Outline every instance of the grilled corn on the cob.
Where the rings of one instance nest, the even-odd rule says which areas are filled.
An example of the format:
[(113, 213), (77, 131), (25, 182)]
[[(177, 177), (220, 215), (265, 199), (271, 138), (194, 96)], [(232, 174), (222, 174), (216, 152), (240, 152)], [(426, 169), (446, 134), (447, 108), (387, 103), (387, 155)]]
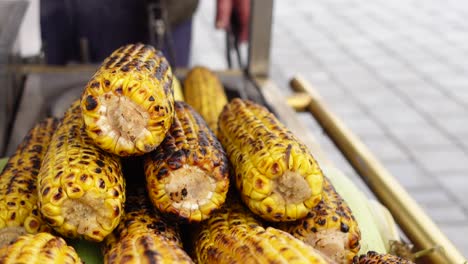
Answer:
[(76, 252), (72, 247), (68, 246), (62, 238), (54, 236), (48, 233), (42, 232), (35, 234), (30, 234), (22, 235), (8, 245), (1, 248), (0, 251), (0, 263), (5, 264), (21, 263), (36, 264), (51, 264), (55, 263), (60, 264), (67, 264), (82, 263)]
[(234, 99), (224, 107), (219, 119), (219, 127), (218, 136), (226, 151), (235, 170), (236, 185), (240, 192), (243, 200), (252, 211), (263, 218), (270, 221), (292, 221), (305, 217), (310, 209), (317, 205), (321, 199), (323, 175), (317, 163), (304, 144), (300, 143), (294, 135), (270, 113), (263, 107), (252, 102), (239, 99)]
[(320, 254), (311, 247), (287, 233), (270, 227), (265, 229), (260, 224), (253, 216), (252, 214), (238, 204), (233, 204), (229, 204), (216, 213), (208, 220), (202, 224), (200, 232), (196, 236), (194, 240), (195, 246), (195, 255), (198, 263), (250, 263), (329, 263)]
[(177, 101), (184, 101), (184, 95), (182, 90), (182, 86), (180, 82), (176, 76), (175, 77), (174, 75), (172, 84), (174, 92), (174, 100)]
[(95, 241), (100, 241), (116, 227), (123, 212), (123, 206), (125, 199), (124, 186), (125, 186), (119, 158), (103, 151), (94, 145), (84, 130), (79, 103), (77, 100), (66, 113), (51, 141), (38, 176), (38, 184), (39, 208), (45, 220), (57, 231), (64, 236), (73, 237), (83, 237), (88, 240)]
[(207, 68), (198, 66), (190, 70), (184, 82), (184, 87), (185, 101), (195, 109), (205, 120), (210, 128), (217, 134), (217, 128), (218, 118), (224, 106), (228, 101), (221, 82), (216, 75)]
[(353, 262), (353, 264), (414, 264), (413, 262), (393, 255), (387, 254), (380, 254), (373, 251), (370, 251), (366, 254), (364, 254), (359, 256), (355, 256)]
[(182, 248), (182, 244), (178, 233), (177, 224), (167, 225), (158, 212), (154, 210), (147, 197), (144, 189), (136, 188), (128, 191), (126, 207), (126, 211), (119, 225), (105, 240), (104, 255), (104, 263), (193, 263), (189, 256), (185, 252)]
[(360, 248), (359, 253), (362, 254), (372, 250), (381, 253), (386, 253), (386, 250), (377, 226), (373, 217), (370, 217), (372, 214), (368, 206), (368, 199), (346, 175), (334, 166), (322, 166), (323, 173), (331, 183), (333, 187), (343, 199), (351, 210), (356, 221), (359, 227), (365, 227), (360, 229), (360, 239), (359, 244)]
[(41, 122), (31, 129), (18, 147), (13, 156), (11, 156), (4, 170), (0, 175), (0, 246), (5, 243), (9, 242), (17, 236), (26, 233), (36, 233), (40, 231), (47, 231), (51, 229), (42, 221), (37, 206), (37, 192), (36, 185), (37, 177), (43, 159), (53, 134), (58, 124), (58, 120), (54, 118), (49, 118)]
[(295, 222), (289, 223), (283, 223), (279, 225), (280, 228), (290, 233), (339, 263), (351, 263), (354, 256), (359, 252), (360, 246), (360, 232), (358, 226), (350, 209), (346, 203), (335, 190), (327, 178), (324, 178), (324, 186), (322, 198), (318, 205), (311, 209), (305, 218)]
[(152, 202), (162, 212), (173, 214), (191, 221), (201, 221), (209, 217), (212, 211), (222, 206), (225, 200), (229, 185), (228, 168), (228, 161), (225, 153), (221, 145), (201, 117), (190, 106), (183, 102), (177, 101), (175, 105), (176, 114), (172, 125), (163, 143), (153, 152), (148, 155), (145, 161), (145, 170), (148, 192)]
[(173, 106), (172, 73), (169, 64), (160, 51), (155, 50), (152, 46), (140, 44), (133, 44), (124, 46), (115, 51), (106, 59), (87, 85), (81, 97), (81, 105), (85, 125), (87, 133), (99, 147), (107, 151), (121, 156), (140, 155), (151, 151), (157, 147), (162, 141), (171, 124), (174, 113)]

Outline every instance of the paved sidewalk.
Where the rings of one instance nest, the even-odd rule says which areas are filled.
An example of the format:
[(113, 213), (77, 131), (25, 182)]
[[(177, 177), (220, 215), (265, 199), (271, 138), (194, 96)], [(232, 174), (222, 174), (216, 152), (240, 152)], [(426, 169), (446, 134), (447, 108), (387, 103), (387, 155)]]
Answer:
[[(468, 45), (468, 2), (461, 1), (419, 0), (368, 1), (350, 0), (302, 0), (298, 1), (275, 1), (271, 76), (288, 94), (287, 80), (295, 74), (300, 73), (314, 85), (332, 108), (378, 157), (464, 254), (468, 257), (468, 200), (463, 195), (468, 189)], [(216, 68), (226, 68), (224, 57), (224, 34), (214, 30), (214, 1), (202, 1), (196, 16), (192, 64), (204, 64)], [(299, 114), (300, 118), (316, 133), (322, 146), (339, 167), (355, 178), (355, 174), (328, 139), (320, 134), (320, 128), (307, 114)]]

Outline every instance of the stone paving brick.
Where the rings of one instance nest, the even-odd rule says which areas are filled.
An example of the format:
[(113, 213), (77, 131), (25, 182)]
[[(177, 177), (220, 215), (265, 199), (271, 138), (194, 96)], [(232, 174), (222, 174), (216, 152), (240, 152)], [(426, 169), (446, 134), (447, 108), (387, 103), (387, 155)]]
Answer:
[(410, 107), (406, 106), (407, 105), (393, 107), (395, 106), (383, 104), (372, 108), (370, 115), (379, 120), (390, 130), (394, 130), (405, 129), (405, 127), (414, 127), (423, 126), (428, 123), (421, 114), (416, 111)]
[[(411, 189), (411, 194), (414, 199), (421, 205), (426, 206), (431, 208), (444, 208), (453, 206), (455, 203), (454, 199), (448, 195), (444, 192), (440, 192), (441, 186), (435, 186), (431, 188), (423, 188)], [(431, 181), (430, 176), (426, 175), (427, 181)]]
[(405, 161), (409, 159), (409, 155), (403, 151), (396, 143), (387, 138), (373, 138), (363, 137), (362, 139), (364, 144), (379, 158), (379, 160), (385, 163), (389, 161)]
[(400, 82), (394, 85), (395, 89), (403, 96), (407, 98), (411, 101), (425, 100), (433, 102), (440, 99), (440, 98), (445, 96), (443, 92), (436, 88), (426, 81), (423, 80), (418, 77), (414, 77), (417, 78), (413, 82), (405, 83)]
[(437, 207), (430, 204), (420, 204), (424, 210), (432, 219), (437, 225), (450, 224), (466, 224), (468, 220), (466, 214), (463, 209), (459, 206), (455, 204), (451, 205), (452, 206)]
[(349, 97), (345, 97), (344, 96), (340, 97), (333, 97), (333, 100), (327, 100), (327, 105), (328, 105), (333, 109), (334, 113), (342, 119), (344, 120), (356, 118), (356, 119), (360, 119), (365, 118), (368, 114), (363, 111), (361, 107), (359, 107), (352, 99), (351, 101)]
[(431, 180), (429, 175), (423, 169), (418, 166), (416, 166), (414, 162), (410, 160), (404, 161), (386, 161), (384, 164), (387, 170), (411, 193), (415, 189), (422, 189), (433, 188), (437, 186), (437, 181)]
[(379, 127), (377, 123), (372, 120), (368, 118), (352, 117), (350, 117), (342, 121), (351, 129), (352, 133), (353, 132), (360, 137), (380, 137), (385, 136), (385, 133), (383, 129)]
[(429, 115), (434, 116), (446, 117), (452, 115), (458, 115), (465, 112), (466, 110), (464, 107), (450, 99), (446, 97), (442, 97), (435, 101), (432, 99), (426, 99), (422, 98), (420, 99), (414, 98), (412, 101), (416, 108), (417, 109)]
[(451, 139), (435, 129), (432, 124), (428, 122), (416, 124), (413, 125), (407, 124), (405, 126), (401, 126), (394, 129), (390, 129), (391, 125), (390, 124), (386, 124), (389, 128), (388, 133), (398, 140), (401, 144), (409, 148), (418, 149), (416, 150), (432, 149), (436, 151), (439, 147), (453, 146)]
[(466, 199), (466, 192), (468, 184), (468, 172), (459, 172), (457, 173), (447, 173), (438, 177), (439, 180), (445, 189), (449, 191), (457, 200), (457, 202), (465, 208), (465, 210), (468, 210), (468, 199)]
[(438, 150), (434, 149), (430, 150), (421, 151), (417, 161), (421, 164), (422, 167), (436, 175), (445, 175), (442, 173), (457, 172), (464, 171), (468, 171), (468, 155), (464, 152), (460, 150), (456, 149), (450, 149), (446, 150), (442, 149)]
[(450, 224), (446, 224), (438, 225), (441, 229), (447, 236), (455, 246), (457, 246), (460, 251), (466, 256), (467, 256), (468, 250), (468, 239), (466, 239), (466, 234), (468, 234), (468, 228), (465, 223), (460, 223), (456, 224), (452, 223)]
[(449, 133), (449, 134), (455, 138), (459, 139), (463, 139), (468, 137), (468, 116), (467, 114), (462, 112), (464, 114), (458, 115), (452, 115), (445, 117), (435, 117), (434, 120), (439, 126), (445, 128), (443, 129)]

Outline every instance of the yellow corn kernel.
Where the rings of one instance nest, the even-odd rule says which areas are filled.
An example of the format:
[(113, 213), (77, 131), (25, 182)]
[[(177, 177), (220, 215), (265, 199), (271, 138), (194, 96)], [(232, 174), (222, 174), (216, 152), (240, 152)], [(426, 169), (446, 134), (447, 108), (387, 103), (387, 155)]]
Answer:
[(283, 223), (279, 225), (279, 228), (290, 233), (295, 237), (305, 242), (321, 252), (338, 263), (351, 263), (354, 256), (359, 252), (361, 236), (358, 225), (350, 209), (346, 203), (336, 191), (327, 178), (324, 178), (322, 200), (316, 206), (309, 211), (306, 217), (298, 221), (290, 223)]
[(205, 120), (210, 128), (216, 133), (217, 129), (218, 117), (227, 101), (227, 97), (221, 82), (217, 76), (211, 71), (207, 67), (197, 66), (190, 70), (184, 82), (184, 87), (185, 101), (195, 109)]
[(144, 189), (138, 188), (133, 188), (129, 193), (126, 205), (126, 212), (117, 228), (105, 239), (104, 254), (104, 263), (108, 264), (117, 263), (162, 263), (194, 263), (183, 249), (177, 226), (175, 223), (167, 224), (157, 211), (153, 209)]
[(308, 210), (317, 204), (321, 199), (323, 175), (318, 165), (304, 144), (300, 143), (296, 137), (265, 108), (250, 101), (235, 98), (225, 106), (219, 118), (219, 127), (217, 135), (226, 151), (235, 171), (236, 186), (241, 194), (242, 199), (254, 213), (269, 221), (293, 221), (305, 217)]
[(182, 86), (179, 80), (176, 76), (175, 77), (174, 75), (172, 84), (174, 92), (174, 100), (177, 101), (184, 101), (184, 96)]
[(14, 155), (10, 157), (6, 166), (0, 176), (0, 246), (11, 241), (19, 235), (26, 233), (33, 234), (42, 231), (50, 231), (50, 229), (43, 221), (39, 213), (37, 206), (37, 187), (36, 189), (37, 176), (50, 141), (59, 121), (54, 118), (47, 118), (31, 129), (18, 147)]
[(376, 252), (370, 251), (366, 254), (364, 254), (359, 256), (355, 256), (353, 262), (353, 264), (414, 264), (412, 261), (401, 258), (400, 257), (388, 254), (380, 254)]
[(59, 264), (68, 264), (83, 263), (74, 249), (66, 244), (65, 240), (59, 237), (54, 236), (49, 233), (41, 232), (36, 234), (28, 234), (20, 236), (8, 245), (1, 248), (0, 251), (0, 263), (5, 264), (27, 263), (30, 264), (45, 264), (43, 263), (52, 264), (56, 263)]
[(176, 114), (172, 125), (165, 139), (157, 149), (145, 158), (145, 170), (148, 192), (152, 202), (161, 212), (173, 214), (191, 221), (197, 222), (208, 218), (212, 211), (219, 208), (224, 202), (229, 187), (228, 162), (226, 155), (221, 145), (205, 122), (195, 110), (184, 102), (176, 101), (175, 106)]
[(108, 152), (123, 156), (140, 155), (154, 150), (162, 141), (172, 122), (174, 111), (173, 107), (174, 101), (172, 85), (173, 76), (169, 64), (160, 51), (155, 50), (152, 46), (140, 44), (130, 44), (122, 47), (113, 52), (103, 63), (86, 86), (81, 98), (81, 107), (86, 130), (90, 138), (101, 148)]
[(202, 224), (200, 231), (196, 234), (194, 239), (195, 257), (198, 263), (214, 264), (223, 263), (299, 263), (303, 264), (308, 263), (329, 263), (321, 255), (310, 246), (295, 238), (289, 234), (271, 227), (263, 228), (255, 217), (239, 203), (230, 200), (221, 210), (214, 213), (212, 217)]
[(51, 141), (38, 176), (38, 206), (46, 222), (63, 236), (72, 237), (81, 237), (93, 241), (100, 241), (116, 227), (123, 212), (123, 204), (125, 200), (125, 184), (121, 169), (120, 159), (116, 156), (107, 153), (95, 146), (84, 130), (79, 101), (76, 101), (65, 114)]

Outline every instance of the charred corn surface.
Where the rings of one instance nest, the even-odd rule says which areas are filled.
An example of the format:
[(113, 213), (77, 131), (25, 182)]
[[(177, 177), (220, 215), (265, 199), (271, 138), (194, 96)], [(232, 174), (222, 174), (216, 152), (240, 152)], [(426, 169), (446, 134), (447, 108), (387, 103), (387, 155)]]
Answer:
[(354, 257), (353, 264), (414, 264), (413, 262), (393, 255), (387, 254), (381, 254), (371, 251), (370, 250), (367, 254)]
[(40, 231), (47, 231), (51, 229), (41, 220), (37, 206), (37, 190), (36, 186), (37, 178), (41, 164), (47, 150), (48, 145), (57, 126), (58, 120), (53, 118), (49, 118), (41, 122), (31, 129), (8, 162), (0, 176), (0, 245), (9, 242), (17, 236), (24, 233), (36, 233)]
[(116, 227), (123, 212), (123, 206), (125, 199), (124, 186), (125, 186), (119, 158), (103, 151), (94, 145), (84, 130), (78, 100), (71, 107), (65, 114), (51, 141), (38, 176), (38, 184), (39, 208), (45, 220), (57, 231), (61, 234), (68, 237), (83, 237), (88, 240), (95, 241), (100, 241)]
[(269, 227), (265, 229), (255, 219), (252, 214), (238, 205), (230, 207), (225, 207), (216, 213), (202, 225), (201, 230), (195, 240), (195, 253), (198, 263), (303, 263), (328, 263), (313, 248), (285, 232)]
[(153, 152), (149, 154), (145, 161), (145, 170), (148, 192), (152, 202), (162, 212), (173, 214), (191, 221), (197, 222), (208, 218), (212, 211), (221, 207), (225, 200), (229, 185), (228, 168), (228, 161), (222, 146), (207, 126), (204, 120), (190, 106), (183, 102), (177, 101), (175, 105), (176, 113), (173, 123), (163, 143)]
[(0, 263), (3, 264), (23, 263), (34, 264), (41, 264), (50, 263), (65, 264), (82, 263), (76, 252), (72, 247), (68, 246), (62, 238), (54, 236), (48, 233), (42, 232), (43, 233), (31, 234), (27, 234), (19, 237), (14, 241), (8, 245), (0, 249)]
[(172, 85), (174, 92), (174, 100), (179, 101), (184, 101), (184, 96), (182, 90), (182, 86), (179, 80), (174, 75)]
[(194, 263), (182, 248), (182, 244), (178, 232), (177, 226), (173, 224), (170, 225), (166, 224), (157, 211), (155, 211), (146, 196), (146, 192), (142, 189), (135, 190), (137, 191), (132, 191), (133, 195), (128, 194), (128, 200), (126, 204), (126, 213), (119, 225), (105, 240), (104, 255), (105, 255), (104, 262), (109, 264), (114, 263)]
[(132, 44), (120, 48), (115, 51), (106, 59), (87, 85), (82, 95), (81, 104), (85, 126), (88, 134), (99, 147), (107, 151), (121, 156), (140, 155), (154, 150), (162, 141), (171, 124), (174, 113), (173, 106), (172, 73), (169, 64), (160, 51), (155, 50), (152, 46), (140, 44)]
[(225, 104), (227, 104), (227, 97), (221, 82), (217, 76), (211, 71), (204, 67), (198, 66), (190, 70), (184, 82), (184, 87), (185, 101), (195, 109), (205, 120), (210, 128), (215, 132), (217, 131), (218, 118)]
[(321, 199), (323, 176), (317, 163), (304, 145), (298, 141), (294, 135), (270, 113), (263, 107), (252, 102), (239, 99), (234, 99), (224, 107), (219, 119), (219, 126), (218, 137), (226, 151), (235, 170), (236, 185), (241, 194), (243, 200), (254, 213), (269, 221), (292, 221), (305, 217), (310, 209), (317, 205)]
[(290, 223), (283, 223), (279, 225), (280, 228), (290, 233), (323, 253), (339, 263), (351, 263), (353, 258), (358, 252), (360, 248), (360, 232), (357, 224), (351, 211), (345, 202), (335, 190), (327, 178), (324, 178), (324, 182), (323, 199), (312, 209), (304, 219)]

